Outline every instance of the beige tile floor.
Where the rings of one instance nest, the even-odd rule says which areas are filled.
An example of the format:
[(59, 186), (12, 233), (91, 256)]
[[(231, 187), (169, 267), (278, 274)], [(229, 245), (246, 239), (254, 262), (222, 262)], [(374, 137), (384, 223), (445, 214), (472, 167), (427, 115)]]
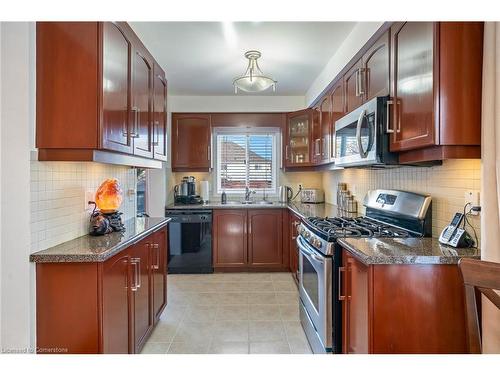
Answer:
[(176, 354), (287, 354), (310, 354), (311, 350), (299, 321), (298, 300), (298, 290), (290, 273), (220, 273), (205, 275), (169, 275), (167, 283), (168, 287), (168, 304), (152, 334), (141, 353)]

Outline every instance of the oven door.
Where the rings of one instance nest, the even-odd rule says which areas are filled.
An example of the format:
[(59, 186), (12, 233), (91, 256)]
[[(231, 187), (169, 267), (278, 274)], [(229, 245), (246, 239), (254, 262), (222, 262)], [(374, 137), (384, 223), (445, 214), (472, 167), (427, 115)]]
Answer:
[(316, 353), (332, 351), (332, 258), (324, 256), (315, 250), (299, 235), (297, 239), (299, 250), (299, 290), (301, 306), (301, 321), (312, 349)]
[(368, 102), (337, 121), (335, 125), (335, 166), (359, 166), (376, 164), (378, 162), (377, 149), (377, 102), (378, 98), (375, 98)]

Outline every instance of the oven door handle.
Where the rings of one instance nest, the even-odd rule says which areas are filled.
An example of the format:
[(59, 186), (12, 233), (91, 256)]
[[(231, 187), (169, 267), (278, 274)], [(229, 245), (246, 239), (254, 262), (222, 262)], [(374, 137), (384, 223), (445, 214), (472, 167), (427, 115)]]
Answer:
[(318, 255), (313, 251), (308, 249), (303, 243), (302, 241), (304, 241), (299, 237), (297, 237), (297, 243), (298, 241), (300, 251), (306, 256), (311, 259), (321, 264), (324, 264), (324, 258)]
[(357, 122), (356, 132), (356, 136), (358, 147), (359, 153), (362, 159), (367, 158), (368, 152), (368, 150), (364, 150), (362, 145), (361, 134), (361, 126), (365, 117), (366, 117), (366, 109), (363, 109), (361, 112)]

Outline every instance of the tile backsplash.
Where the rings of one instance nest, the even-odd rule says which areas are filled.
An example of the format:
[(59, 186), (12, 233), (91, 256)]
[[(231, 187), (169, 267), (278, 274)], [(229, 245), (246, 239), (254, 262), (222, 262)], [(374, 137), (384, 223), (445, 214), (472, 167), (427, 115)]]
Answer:
[[(328, 203), (336, 203), (337, 182), (346, 182), (350, 191), (356, 196), (360, 213), (364, 213), (362, 202), (364, 196), (368, 190), (380, 188), (403, 190), (430, 194), (432, 198), (433, 221), (433, 237), (438, 237), (442, 229), (449, 224), (455, 212), (463, 212), (464, 202), (464, 194), (466, 190), (480, 190), (480, 175), (481, 163), (479, 159), (472, 160), (445, 160), (441, 166), (429, 167), (404, 167), (378, 170), (364, 169), (348, 169), (323, 172), (323, 186), (325, 190), (325, 198)], [(480, 235), (480, 216), (469, 216), (469, 221), (476, 231), (478, 239)], [(470, 234), (474, 236), (473, 231), (468, 227)]]
[(136, 214), (136, 202), (135, 195), (130, 196), (126, 193), (130, 189), (136, 189), (136, 169), (123, 166), (118, 166), (87, 162), (47, 162), (31, 161), (31, 203), (31, 251), (39, 251), (87, 234), (90, 211), (86, 211), (85, 195), (87, 190), (95, 192), (99, 185), (107, 178), (118, 178), (124, 193), (123, 203), (119, 210), (123, 213), (123, 219), (133, 218)]

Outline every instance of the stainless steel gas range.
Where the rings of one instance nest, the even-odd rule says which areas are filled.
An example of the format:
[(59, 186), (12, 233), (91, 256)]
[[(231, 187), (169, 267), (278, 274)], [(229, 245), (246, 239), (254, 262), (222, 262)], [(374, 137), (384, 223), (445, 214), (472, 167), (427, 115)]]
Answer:
[(368, 192), (363, 203), (366, 209), (366, 215), (354, 218), (338, 217), (329, 217), (325, 218), (313, 217), (305, 219), (298, 229), (297, 241), (299, 249), (299, 273), (300, 319), (314, 353), (341, 353), (341, 305), (339, 299), (339, 267), (341, 263), (341, 250), (336, 240), (343, 237), (419, 237), (431, 235), (431, 196), (396, 190), (374, 190)]

